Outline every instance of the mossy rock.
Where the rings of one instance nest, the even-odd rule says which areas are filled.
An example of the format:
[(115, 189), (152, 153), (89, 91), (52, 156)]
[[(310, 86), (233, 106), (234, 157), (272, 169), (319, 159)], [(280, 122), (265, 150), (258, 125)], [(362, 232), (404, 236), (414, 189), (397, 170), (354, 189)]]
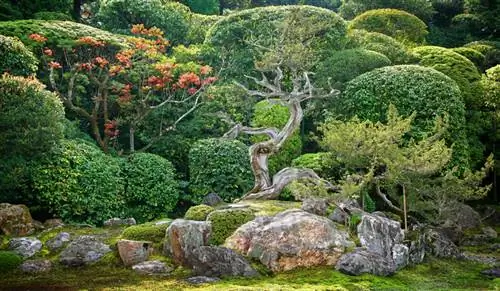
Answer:
[(162, 222), (153, 222), (137, 225), (131, 226), (127, 228), (122, 232), (121, 237), (124, 239), (144, 241), (161, 242), (165, 236), (166, 230), (170, 224), (170, 221), (166, 222), (160, 221)]
[(185, 214), (184, 218), (188, 220), (203, 221), (205, 221), (208, 215), (215, 210), (213, 207), (206, 205), (201, 205), (191, 206)]
[(260, 216), (272, 216), (289, 209), (301, 209), (301, 202), (288, 201), (272, 200), (246, 200), (240, 203), (243, 205), (246, 205), (253, 211), (255, 216), (259, 217)]
[(12, 252), (8, 251), (0, 251), (0, 273), (5, 273), (13, 270), (17, 268), (22, 262), (22, 258), (18, 255)]
[(215, 245), (220, 245), (224, 243), (227, 237), (233, 234), (236, 229), (240, 226), (256, 218), (251, 209), (245, 208), (243, 209), (229, 209), (217, 210), (209, 214), (206, 221), (210, 221), (212, 225), (212, 233), (210, 239), (210, 244)]

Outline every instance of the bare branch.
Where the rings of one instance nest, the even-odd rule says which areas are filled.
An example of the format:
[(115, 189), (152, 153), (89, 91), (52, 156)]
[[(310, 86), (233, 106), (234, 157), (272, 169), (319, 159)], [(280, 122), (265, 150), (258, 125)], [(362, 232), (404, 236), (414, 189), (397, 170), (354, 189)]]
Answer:
[(258, 128), (247, 127), (240, 124), (237, 124), (231, 129), (226, 133), (222, 136), (225, 138), (229, 138), (233, 139), (237, 137), (241, 132), (252, 135), (266, 134), (267, 135), (272, 139), (276, 139), (278, 135), (278, 129), (274, 128), (266, 128), (262, 127)]
[(376, 192), (379, 197), (383, 199), (386, 204), (392, 209), (398, 212), (403, 213), (403, 210), (393, 204), (381, 190), (380, 186), (377, 182), (376, 187)]

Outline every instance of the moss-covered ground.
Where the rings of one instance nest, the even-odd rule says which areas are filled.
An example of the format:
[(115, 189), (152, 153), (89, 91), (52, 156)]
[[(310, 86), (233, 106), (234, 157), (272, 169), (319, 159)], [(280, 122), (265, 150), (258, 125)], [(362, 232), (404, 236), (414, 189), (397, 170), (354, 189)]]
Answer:
[(0, 274), (0, 289), (5, 290), (500, 290), (500, 279), (493, 279), (482, 276), (479, 272), (487, 267), (483, 265), (464, 261), (427, 259), (425, 263), (421, 265), (404, 269), (395, 275), (387, 278), (368, 275), (355, 277), (342, 274), (329, 267), (292, 271), (272, 276), (264, 276), (252, 279), (242, 278), (226, 279), (214, 284), (206, 284), (195, 286), (185, 283), (184, 279), (190, 276), (189, 270), (179, 268), (170, 275), (163, 277), (154, 277), (135, 274), (132, 270), (117, 266), (103, 265), (97, 265), (74, 269), (58, 267), (49, 274), (29, 275), (21, 274), (16, 271), (5, 274)]

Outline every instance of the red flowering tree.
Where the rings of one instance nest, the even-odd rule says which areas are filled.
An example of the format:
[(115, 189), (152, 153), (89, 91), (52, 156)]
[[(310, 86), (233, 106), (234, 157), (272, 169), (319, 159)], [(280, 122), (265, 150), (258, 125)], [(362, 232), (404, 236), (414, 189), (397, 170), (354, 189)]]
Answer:
[[(129, 150), (133, 153), (136, 149), (136, 130), (152, 112), (173, 104), (178, 108), (182, 108), (182, 112), (165, 122), (161, 122), (155, 130), (157, 137), (150, 138), (146, 148), (167, 132), (175, 129), (177, 124), (185, 118), (203, 103), (202, 94), (205, 87), (217, 79), (211, 75), (211, 67), (195, 64), (179, 64), (167, 56), (166, 49), (169, 43), (163, 36), (163, 32), (155, 27), (149, 29), (140, 24), (133, 26), (132, 31), (138, 37), (129, 37), (126, 45), (114, 55), (109, 55), (106, 42), (94, 38), (90, 36), (79, 38), (71, 49), (64, 48), (63, 58), (57, 61), (53, 49), (46, 47), (42, 49), (48, 69), (48, 77), (50, 85), (59, 96), (67, 109), (88, 122), (92, 135), (104, 152), (108, 152), (110, 146), (117, 146), (117, 139), (120, 134), (120, 128), (128, 128)], [(36, 42), (44, 43), (48, 40), (43, 35), (33, 34), (29, 37)]]

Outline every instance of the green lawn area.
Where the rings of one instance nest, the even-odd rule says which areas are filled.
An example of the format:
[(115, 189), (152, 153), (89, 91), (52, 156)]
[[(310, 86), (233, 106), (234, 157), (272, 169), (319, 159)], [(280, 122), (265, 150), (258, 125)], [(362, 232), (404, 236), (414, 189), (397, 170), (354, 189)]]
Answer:
[(500, 290), (500, 279), (490, 279), (478, 273), (487, 266), (465, 261), (427, 259), (425, 263), (418, 266), (404, 269), (395, 275), (387, 278), (366, 275), (357, 277), (345, 275), (327, 267), (304, 270), (296, 270), (272, 276), (264, 276), (253, 279), (240, 278), (223, 280), (219, 283), (196, 286), (187, 284), (182, 280), (190, 276), (189, 271), (181, 268), (177, 269), (173, 274), (165, 277), (151, 277), (138, 275), (129, 269), (121, 267), (100, 266), (96, 265), (78, 269), (58, 268), (49, 274), (31, 275), (26, 275), (19, 273), (0, 274), (0, 289), (11, 290), (174, 290)]

